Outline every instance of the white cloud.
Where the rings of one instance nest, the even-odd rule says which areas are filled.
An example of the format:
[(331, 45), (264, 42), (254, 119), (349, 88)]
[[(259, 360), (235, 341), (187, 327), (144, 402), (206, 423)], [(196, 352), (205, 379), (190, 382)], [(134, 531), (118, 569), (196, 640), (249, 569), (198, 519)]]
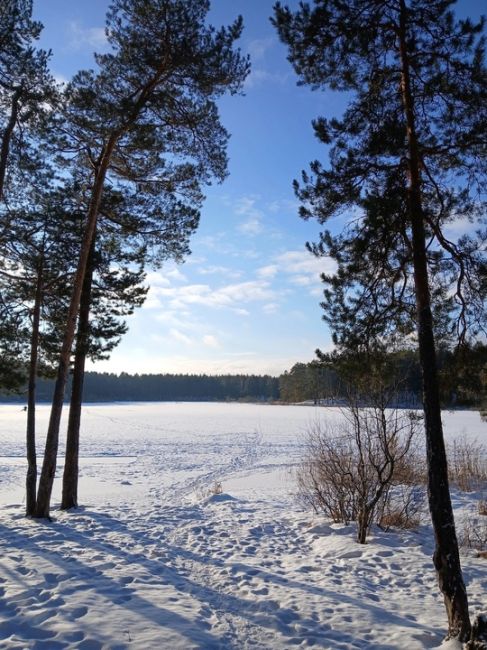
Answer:
[(275, 264), (271, 264), (273, 265), (268, 265), (264, 267), (257, 269), (257, 273), (258, 277), (269, 279), (273, 278), (278, 273), (279, 267)]
[(263, 212), (256, 207), (256, 199), (252, 197), (241, 197), (237, 202), (234, 209), (236, 214), (245, 218), (245, 220), (237, 227), (241, 232), (248, 235), (257, 235), (263, 231), (262, 218), (263, 220)]
[(200, 275), (220, 275), (229, 278), (236, 279), (242, 277), (242, 272), (228, 267), (220, 266), (211, 266), (202, 267), (197, 270)]
[(263, 306), (262, 311), (267, 314), (273, 314), (277, 312), (280, 304), (273, 302), (269, 303), (268, 303)]
[(262, 232), (263, 228), (262, 224), (259, 217), (249, 217), (246, 221), (239, 226), (239, 229), (242, 233), (250, 235), (256, 235)]
[(177, 341), (186, 345), (192, 345), (193, 341), (190, 337), (178, 330), (172, 327), (169, 331), (169, 336), (173, 339)]
[(263, 58), (270, 49), (278, 42), (276, 36), (270, 36), (265, 38), (259, 39), (255, 39), (249, 42), (247, 46), (247, 51), (251, 58), (254, 62)]
[(297, 276), (308, 275), (315, 278), (319, 281), (319, 276), (321, 273), (332, 274), (336, 271), (336, 264), (330, 257), (317, 257), (305, 250), (299, 251), (288, 251), (277, 256), (276, 261), (279, 266), (280, 271)]
[(240, 316), (248, 317), (250, 314), (251, 313), (247, 310), (242, 308), (236, 308), (232, 311), (236, 314)]
[(104, 27), (93, 27), (87, 28), (82, 26), (76, 21), (70, 21), (68, 24), (68, 32), (69, 46), (71, 50), (94, 49), (99, 51), (107, 48), (107, 40)]
[(220, 347), (220, 344), (218, 340), (214, 335), (209, 335), (209, 334), (204, 336), (202, 340), (204, 345), (211, 348), (215, 348), (215, 349)]
[[(116, 350), (109, 361), (102, 361), (95, 364), (89, 363), (89, 367), (102, 372), (126, 372), (133, 373), (137, 372), (158, 373), (170, 372), (175, 373), (244, 374), (270, 374), (276, 376), (289, 369), (299, 360), (315, 358), (313, 346), (308, 344), (305, 348), (294, 350), (292, 354), (286, 357), (269, 355), (266, 359), (252, 351), (246, 351), (226, 353), (211, 351), (211, 357), (200, 357), (181, 355), (163, 355), (149, 354), (143, 348), (134, 348), (128, 353), (124, 353), (120, 348)], [(327, 351), (332, 346), (321, 345), (322, 350)]]
[(469, 234), (473, 234), (475, 230), (479, 228), (479, 223), (472, 224), (472, 223), (468, 218), (464, 217), (458, 217), (453, 221), (445, 225), (444, 231), (449, 239), (456, 241), (461, 237)]
[(280, 213), (285, 212), (289, 213), (297, 214), (299, 209), (300, 203), (296, 200), (282, 199), (284, 200), (275, 200), (267, 204), (267, 209), (272, 213)]
[(264, 83), (267, 84), (284, 85), (290, 78), (290, 73), (283, 73), (271, 72), (268, 70), (260, 68), (252, 68), (244, 83), (244, 88), (248, 90), (260, 85)]
[(182, 329), (189, 330), (193, 328), (193, 321), (190, 312), (188, 311), (179, 310), (175, 312), (168, 310), (164, 310), (154, 316), (159, 323), (178, 329)]
[(161, 308), (162, 304), (159, 298), (155, 295), (153, 290), (151, 288), (148, 293), (145, 301), (141, 308), (141, 309), (146, 310), (151, 310)]
[(295, 285), (300, 286), (308, 286), (313, 283), (314, 279), (315, 280), (314, 276), (312, 277), (308, 275), (294, 275), (290, 277), (290, 282)]
[(180, 281), (187, 281), (186, 277), (179, 269), (175, 267), (170, 270), (166, 273), (167, 278), (171, 280)]
[(241, 308), (242, 304), (251, 302), (272, 300), (276, 295), (270, 287), (268, 282), (258, 280), (231, 284), (215, 289), (206, 284), (192, 284), (180, 287), (158, 288), (158, 294), (163, 301), (168, 303), (171, 310), (195, 304), (203, 305), (209, 307), (226, 308)]
[(323, 293), (324, 289), (322, 285), (321, 287), (315, 287), (311, 289), (310, 289), (309, 293), (311, 296), (323, 299)]
[(170, 281), (167, 277), (167, 275), (160, 272), (154, 272), (156, 271), (147, 273), (146, 279), (147, 283), (152, 287), (165, 286), (170, 286)]

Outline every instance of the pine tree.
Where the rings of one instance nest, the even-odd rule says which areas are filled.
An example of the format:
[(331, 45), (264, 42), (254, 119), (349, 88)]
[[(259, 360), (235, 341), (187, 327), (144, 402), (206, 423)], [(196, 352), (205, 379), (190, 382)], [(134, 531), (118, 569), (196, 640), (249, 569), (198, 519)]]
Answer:
[[(78, 506), (78, 479), (80, 432), (83, 391), (86, 359), (96, 360), (108, 358), (109, 354), (116, 346), (127, 329), (124, 317), (132, 314), (135, 308), (143, 304), (148, 288), (143, 285), (144, 277), (145, 248), (137, 245), (133, 246), (125, 231), (120, 229), (116, 224), (104, 224), (102, 237), (93, 241), (89, 256), (81, 295), (72, 373), (72, 380), (65, 455), (61, 508), (68, 509)], [(116, 211), (121, 208), (119, 198), (106, 191), (100, 210), (101, 214), (108, 212), (123, 222), (123, 216)]]
[(35, 513), (37, 473), (35, 431), (36, 389), (37, 377), (49, 370), (53, 358), (59, 346), (58, 326), (66, 312), (69, 282), (74, 271), (73, 262), (79, 250), (80, 226), (84, 215), (75, 211), (66, 186), (58, 186), (43, 169), (40, 177), (47, 186), (40, 189), (37, 185), (39, 175), (33, 179), (32, 187), (24, 187), (23, 203), (10, 204), (8, 213), (9, 237), (4, 240), (0, 249), (4, 265), (9, 271), (0, 271), (0, 287), (6, 280), (10, 291), (15, 297), (15, 303), (11, 303), (21, 328), (16, 331), (17, 364), (27, 367), (27, 430), (26, 434), (28, 467), (26, 483), (26, 515), (31, 516)]
[(197, 224), (199, 206), (202, 200), (201, 185), (213, 179), (222, 180), (226, 173), (226, 144), (228, 135), (220, 123), (215, 100), (225, 92), (238, 92), (248, 72), (248, 61), (232, 48), (242, 29), (241, 18), (227, 28), (216, 30), (205, 23), (210, 3), (206, 0), (113, 0), (107, 16), (106, 34), (112, 52), (97, 56), (98, 72), (81, 71), (68, 87), (59, 129), (64, 137), (64, 150), (75, 158), (75, 163), (91, 169), (90, 200), (85, 229), (61, 351), (37, 499), (37, 517), (48, 517), (57, 456), (60, 420), (71, 351), (89, 254), (94, 238), (105, 184), (122, 187), (128, 183), (138, 188), (140, 209), (157, 221), (160, 216), (172, 214), (166, 225), (173, 224), (173, 237), (184, 241)]
[(8, 170), (15, 168), (15, 173), (18, 177), (22, 169), (27, 176), (29, 172), (29, 158), (34, 155), (30, 145), (30, 134), (42, 128), (49, 113), (47, 106), (55, 97), (54, 83), (48, 69), (49, 52), (35, 48), (35, 43), (42, 30), (42, 25), (32, 19), (32, 0), (4, 0), (0, 6), (0, 199), (4, 198)]
[(330, 225), (311, 248), (317, 255), (329, 255), (339, 263), (336, 275), (323, 277), (327, 286), (324, 303), (325, 317), (335, 332), (335, 342), (343, 348), (365, 348), (389, 336), (406, 337), (416, 327), (422, 376), (427, 451), (429, 503), (436, 543), (434, 562), (448, 617), (448, 636), (466, 640), (470, 631), (467, 596), (461, 570), (448, 484), (447, 465), (442, 429), (434, 338), (447, 336), (461, 342), (485, 330), (486, 263), (483, 248), (486, 234), (464, 235), (456, 240), (448, 236), (447, 226), (453, 222), (478, 220), (483, 214), (479, 198), (485, 190), (486, 73), (482, 38), (483, 22), (457, 21), (450, 9), (453, 0), (350, 0), (315, 0), (312, 6), (304, 2), (295, 13), (277, 3), (273, 21), (289, 51), (289, 59), (304, 84), (348, 93), (349, 103), (341, 119), (318, 119), (313, 123), (317, 137), (326, 145), (331, 145), (328, 168), (316, 161), (295, 188), (302, 202), (301, 217), (315, 217), (322, 225), (335, 215), (350, 215), (342, 232)]

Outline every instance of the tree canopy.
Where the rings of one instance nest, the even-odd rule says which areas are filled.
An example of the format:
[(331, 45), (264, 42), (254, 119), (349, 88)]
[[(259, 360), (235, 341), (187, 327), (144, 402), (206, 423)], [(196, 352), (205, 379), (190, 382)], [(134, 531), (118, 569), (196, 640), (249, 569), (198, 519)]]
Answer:
[[(302, 2), (296, 12), (277, 3), (273, 20), (301, 83), (347, 93), (348, 105), (341, 118), (315, 120), (313, 127), (319, 140), (330, 148), (328, 166), (315, 161), (294, 188), (302, 203), (301, 216), (326, 224), (318, 242), (308, 247), (319, 256), (329, 255), (339, 264), (335, 275), (322, 275), (327, 286), (322, 306), (336, 342), (343, 350), (380, 347), (392, 339), (417, 339), (422, 375), (428, 466), (429, 503), (436, 540), (435, 565), (448, 616), (448, 635), (465, 641), (471, 634), (467, 598), (462, 576), (448, 485), (447, 465), (442, 427), (435, 341), (449, 339), (461, 343), (485, 333), (486, 264), (485, 247), (485, 140), (487, 109), (487, 91), (483, 31), (484, 21), (457, 20), (452, 12), (453, 0), (351, 0), (314, 0), (313, 4)], [(345, 224), (340, 230), (330, 224), (333, 217), (341, 217)]]

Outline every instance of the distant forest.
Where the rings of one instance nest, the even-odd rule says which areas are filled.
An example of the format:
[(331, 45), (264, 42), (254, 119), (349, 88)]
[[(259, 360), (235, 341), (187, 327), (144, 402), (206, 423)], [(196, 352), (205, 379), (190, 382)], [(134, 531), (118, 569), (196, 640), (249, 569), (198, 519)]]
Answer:
[[(85, 374), (83, 397), (84, 402), (139, 401), (238, 401), (295, 403), (306, 401), (322, 402), (333, 404), (342, 401), (348, 393), (347, 385), (332, 364), (315, 361), (308, 363), (297, 363), (278, 377), (267, 375), (147, 374), (121, 374), (90, 372)], [(440, 349), (438, 356), (441, 401), (445, 407), (486, 405), (487, 365), (487, 345), (478, 344), (466, 349), (461, 357), (448, 350)], [(399, 402), (409, 406), (418, 406), (421, 398), (421, 373), (417, 355), (411, 351), (390, 354), (390, 361), (395, 368), (395, 375), (400, 378), (400, 389)], [(37, 391), (39, 402), (51, 402), (54, 384), (53, 380), (38, 377)], [(27, 387), (16, 393), (0, 392), (0, 402), (26, 402)], [(70, 394), (72, 377), (69, 377), (67, 394)]]
[[(84, 402), (140, 401), (271, 401), (279, 399), (279, 378), (266, 375), (262, 376), (250, 375), (220, 375), (216, 376), (191, 374), (138, 374), (132, 375), (125, 373), (118, 375), (109, 373), (87, 372), (85, 375), (83, 397)], [(38, 379), (37, 392), (38, 400), (42, 402), (51, 401), (55, 381), (47, 379)], [(18, 394), (0, 393), (0, 402), (26, 402), (26, 391)], [(69, 396), (71, 388), (69, 384), (67, 393)]]

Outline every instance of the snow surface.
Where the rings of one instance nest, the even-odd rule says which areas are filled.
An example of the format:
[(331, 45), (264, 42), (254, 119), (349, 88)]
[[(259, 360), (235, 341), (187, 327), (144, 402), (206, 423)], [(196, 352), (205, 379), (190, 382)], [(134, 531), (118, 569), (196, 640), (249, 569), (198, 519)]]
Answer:
[[(52, 522), (26, 520), (24, 516), (24, 446), (26, 415), (18, 405), (0, 405), (0, 648), (59, 649), (272, 649), (310, 647), (331, 649), (410, 650), (439, 647), (446, 628), (445, 612), (432, 567), (432, 534), (426, 522), (417, 532), (383, 532), (376, 528), (365, 547), (354, 542), (354, 527), (334, 524), (301, 509), (295, 498), (292, 468), (299, 460), (306, 430), (318, 422), (340, 420), (338, 409), (293, 406), (181, 403), (86, 405), (82, 424), (80, 494), (81, 508), (67, 514), (55, 510), (60, 498), (59, 478), (55, 479)], [(487, 562), (470, 553), (462, 557), (472, 614), (487, 608)], [(485, 441), (487, 426), (475, 412), (445, 413), (446, 438), (463, 435)], [(474, 496), (453, 495), (456, 509), (471, 509)], [(48, 406), (38, 407), (39, 432), (46, 430)], [(222, 493), (213, 487), (221, 481)]]

